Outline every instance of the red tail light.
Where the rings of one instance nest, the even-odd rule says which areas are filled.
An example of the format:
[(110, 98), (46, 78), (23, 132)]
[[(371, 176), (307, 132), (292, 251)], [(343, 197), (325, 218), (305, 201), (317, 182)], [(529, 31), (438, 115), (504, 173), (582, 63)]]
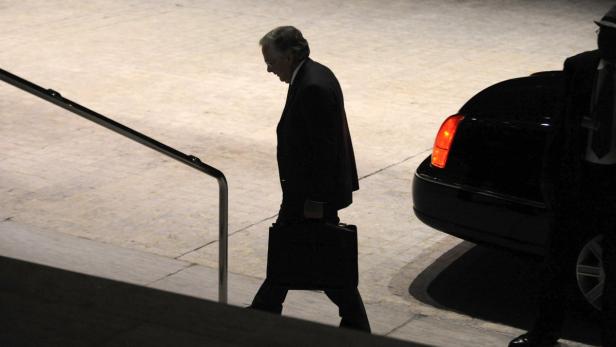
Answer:
[(461, 115), (453, 115), (446, 119), (441, 126), (437, 135), (433, 149), (431, 162), (433, 166), (441, 168), (445, 168), (445, 167), (453, 139), (458, 126), (464, 117)]

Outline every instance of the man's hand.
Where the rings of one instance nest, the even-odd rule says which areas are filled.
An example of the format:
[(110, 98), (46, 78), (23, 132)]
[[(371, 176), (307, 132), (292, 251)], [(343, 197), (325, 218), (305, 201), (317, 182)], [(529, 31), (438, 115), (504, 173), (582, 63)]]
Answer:
[(309, 219), (323, 219), (324, 215), (324, 207), (325, 203), (310, 200), (306, 200), (304, 204), (304, 218)]

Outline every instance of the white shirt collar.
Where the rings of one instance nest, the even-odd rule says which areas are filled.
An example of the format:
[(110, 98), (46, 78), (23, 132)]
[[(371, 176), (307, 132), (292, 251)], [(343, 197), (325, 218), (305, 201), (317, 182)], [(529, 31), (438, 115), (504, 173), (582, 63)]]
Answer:
[(603, 59), (600, 59), (600, 61), (598, 65), (597, 70), (601, 70), (605, 67), (606, 63), (607, 62)]
[(608, 64), (614, 65), (616, 63), (613, 61), (609, 61), (604, 59), (600, 59), (600, 61), (598, 65), (597, 70), (602, 70)]
[(290, 80), (290, 85), (293, 84), (295, 78), (299, 70), (305, 62), (305, 59), (301, 61), (295, 69), (292, 75), (291, 82)]

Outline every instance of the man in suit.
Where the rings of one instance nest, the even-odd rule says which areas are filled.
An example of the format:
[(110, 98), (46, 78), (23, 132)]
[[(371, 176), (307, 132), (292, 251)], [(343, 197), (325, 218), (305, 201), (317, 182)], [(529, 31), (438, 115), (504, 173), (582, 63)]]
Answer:
[[(300, 223), (308, 219), (320, 219), (336, 225), (339, 221), (337, 211), (352, 204), (352, 192), (359, 189), (357, 173), (352, 144), (346, 118), (341, 87), (331, 70), (309, 58), (309, 45), (299, 30), (290, 26), (274, 28), (259, 41), (268, 71), (278, 76), (281, 81), (289, 84), (285, 107), (277, 127), (277, 157), (282, 193), (282, 202), (276, 223), (281, 225)], [(325, 290), (326, 295), (340, 308), (341, 326), (370, 332), (370, 327), (361, 296), (356, 288), (342, 290)], [(280, 314), (288, 289), (276, 286), (266, 279), (249, 307)]]
[(531, 330), (511, 341), (509, 346), (554, 346), (558, 340), (563, 324), (566, 304), (570, 303), (575, 290), (576, 261), (578, 253), (583, 245), (598, 234), (603, 234), (602, 260), (605, 280), (595, 290), (603, 288), (601, 320), (603, 346), (616, 346), (616, 106), (616, 94), (614, 86), (616, 82), (616, 5), (599, 21), (595, 21), (598, 25), (598, 50), (581, 53), (566, 60), (564, 65), (565, 83), (565, 108), (554, 120), (554, 130), (546, 148), (543, 172), (543, 193), (552, 217), (548, 252), (544, 265), (545, 275), (539, 302), (539, 315)]

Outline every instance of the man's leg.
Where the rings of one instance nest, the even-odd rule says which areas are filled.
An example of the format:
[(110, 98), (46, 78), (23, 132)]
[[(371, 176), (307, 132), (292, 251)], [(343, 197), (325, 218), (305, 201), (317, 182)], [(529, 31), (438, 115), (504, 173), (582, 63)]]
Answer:
[(361, 296), (357, 288), (348, 288), (350, 289), (325, 290), (325, 294), (339, 307), (339, 314), (341, 318), (340, 327), (349, 328), (364, 331), (370, 333), (371, 329)]
[(572, 242), (575, 234), (579, 232), (575, 226), (577, 222), (571, 218), (560, 214), (553, 223), (548, 249), (548, 253), (544, 262), (542, 272), (542, 282), (539, 289), (537, 304), (539, 310), (537, 318), (531, 330), (531, 335), (549, 335), (556, 338), (560, 335), (567, 307), (574, 290), (575, 278), (575, 268), (577, 253), (576, 247), (580, 242)]
[(607, 172), (608, 177), (604, 178), (598, 188), (603, 193), (604, 199), (598, 200), (600, 215), (597, 216), (597, 220), (601, 221), (601, 232), (603, 235), (602, 250), (602, 259), (605, 276), (603, 291), (602, 302), (601, 322), (602, 326), (602, 346), (616, 346), (616, 244), (616, 187), (613, 182), (613, 178), (616, 173), (614, 169)]
[(270, 281), (266, 278), (254, 298), (249, 308), (265, 311), (277, 314), (281, 314), (282, 310), (282, 305), (286, 297), (288, 290), (285, 288), (273, 285), (272, 285)]
[[(270, 280), (266, 278), (254, 298), (252, 303), (249, 308), (266, 311), (272, 313), (281, 314), (282, 310), (282, 305), (288, 292), (288, 289), (274, 285)], [(275, 223), (282, 225), (289, 223), (297, 223), (303, 219), (303, 199), (292, 199), (283, 196), (283, 201), (280, 208), (277, 219)]]
[(561, 333), (567, 307), (575, 290), (575, 270), (578, 248), (584, 238), (579, 227), (580, 217), (575, 208), (570, 207), (556, 212), (551, 221), (547, 253), (546, 257), (542, 265), (541, 273), (542, 277), (535, 303), (538, 308), (538, 314), (532, 327), (529, 332), (518, 337), (510, 342), (509, 347), (524, 346), (551, 346), (555, 345)]
[[(340, 327), (359, 330), (370, 333), (371, 331), (370, 325), (360, 293), (356, 287), (341, 289), (332, 290), (334, 289), (324, 291), (327, 297), (339, 307), (339, 315), (341, 318)], [(324, 220), (329, 223), (338, 224), (340, 220), (337, 213), (338, 211), (334, 209), (331, 210), (325, 209)]]
[(603, 246), (603, 262), (605, 274), (604, 290), (602, 303), (603, 307), (602, 312), (602, 341), (604, 346), (616, 346), (616, 259), (616, 230), (604, 233)]
[(605, 276), (603, 287), (601, 322), (602, 345), (616, 347), (616, 231), (616, 184), (614, 180), (616, 176), (616, 169), (613, 165), (608, 167), (599, 167), (594, 170), (589, 181), (593, 183), (589, 187), (588, 192), (589, 198), (586, 199), (588, 204), (588, 210), (592, 211), (589, 223), (594, 223), (593, 227), (596, 228), (595, 232), (603, 234), (602, 250), (602, 259)]

